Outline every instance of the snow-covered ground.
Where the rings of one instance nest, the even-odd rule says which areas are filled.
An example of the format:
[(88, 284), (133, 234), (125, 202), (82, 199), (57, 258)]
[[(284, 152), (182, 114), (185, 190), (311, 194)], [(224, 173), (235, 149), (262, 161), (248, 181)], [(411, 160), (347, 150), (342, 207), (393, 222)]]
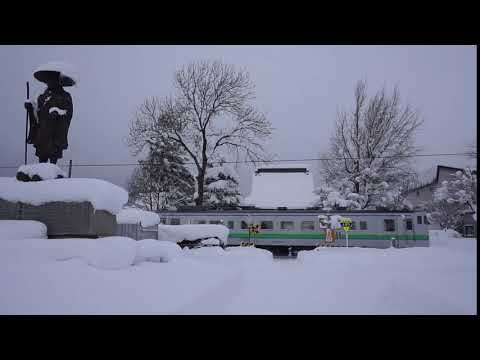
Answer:
[(317, 251), (300, 252), (297, 260), (275, 260), (269, 251), (253, 248), (232, 248), (208, 247), (197, 249), (181, 249), (173, 242), (147, 239), (139, 241), (120, 237), (98, 239), (14, 239), (0, 238), (0, 314), (476, 314), (476, 239), (449, 238), (429, 248), (387, 249), (343, 248), (323, 248)]

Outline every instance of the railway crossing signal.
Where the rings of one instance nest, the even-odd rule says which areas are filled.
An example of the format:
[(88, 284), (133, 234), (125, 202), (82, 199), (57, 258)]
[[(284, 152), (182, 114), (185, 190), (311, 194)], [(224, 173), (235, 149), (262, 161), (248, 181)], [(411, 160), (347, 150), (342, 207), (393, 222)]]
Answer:
[(350, 229), (352, 222), (352, 220), (347, 218), (343, 218), (340, 220), (340, 224), (342, 225), (344, 232), (345, 230), (346, 236), (346, 245), (348, 249), (348, 232)]
[(255, 242), (254, 242), (256, 234), (260, 232), (259, 231), (260, 226), (257, 224), (251, 224), (248, 226), (249, 244), (250, 244), (252, 234), (253, 236), (253, 246), (255, 246)]

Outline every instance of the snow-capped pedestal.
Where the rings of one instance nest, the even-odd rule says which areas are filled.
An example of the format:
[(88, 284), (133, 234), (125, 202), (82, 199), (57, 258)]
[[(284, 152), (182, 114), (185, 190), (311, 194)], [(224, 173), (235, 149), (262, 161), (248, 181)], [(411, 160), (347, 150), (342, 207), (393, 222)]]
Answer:
[(47, 227), (49, 237), (81, 236), (86, 237), (109, 236), (115, 235), (117, 231), (116, 215), (128, 201), (128, 194), (124, 189), (105, 181), (97, 179), (75, 178), (57, 179), (29, 182), (18, 181), (14, 178), (0, 177), (0, 220), (35, 220), (44, 223)]
[(22, 181), (37, 181), (54, 179), (65, 178), (67, 177), (67, 174), (56, 165), (49, 163), (39, 163), (37, 164), (33, 164), (21, 165), (17, 171), (17, 180)]

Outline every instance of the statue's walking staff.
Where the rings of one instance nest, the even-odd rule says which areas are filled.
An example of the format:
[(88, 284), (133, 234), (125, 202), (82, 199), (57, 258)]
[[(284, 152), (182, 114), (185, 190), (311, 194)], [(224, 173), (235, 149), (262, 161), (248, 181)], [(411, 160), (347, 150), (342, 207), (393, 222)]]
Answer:
[[(26, 119), (25, 138), (25, 160), (24, 158), (25, 166), (27, 163), (27, 145), (28, 133), (29, 117), (29, 113), (27, 109), (26, 111)], [(29, 83), (27, 80), (26, 84), (27, 92), (27, 102), (29, 99)]]

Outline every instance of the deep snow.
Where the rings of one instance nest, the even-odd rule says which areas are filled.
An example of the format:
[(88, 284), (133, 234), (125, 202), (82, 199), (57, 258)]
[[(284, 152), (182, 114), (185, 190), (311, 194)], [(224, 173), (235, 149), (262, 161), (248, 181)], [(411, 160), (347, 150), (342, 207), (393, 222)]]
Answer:
[[(13, 239), (0, 239), (0, 314), (476, 314), (476, 239), (449, 238), (443, 243), (435, 242), (431, 248), (383, 249), (348, 248), (322, 248), (317, 251), (300, 252), (297, 260), (274, 260), (270, 252), (252, 247), (234, 248), (207, 247), (182, 251), (174, 242), (151, 240), (135, 241), (127, 238), (114, 237), (98, 239)], [(449, 233), (439, 233), (440, 238)]]

